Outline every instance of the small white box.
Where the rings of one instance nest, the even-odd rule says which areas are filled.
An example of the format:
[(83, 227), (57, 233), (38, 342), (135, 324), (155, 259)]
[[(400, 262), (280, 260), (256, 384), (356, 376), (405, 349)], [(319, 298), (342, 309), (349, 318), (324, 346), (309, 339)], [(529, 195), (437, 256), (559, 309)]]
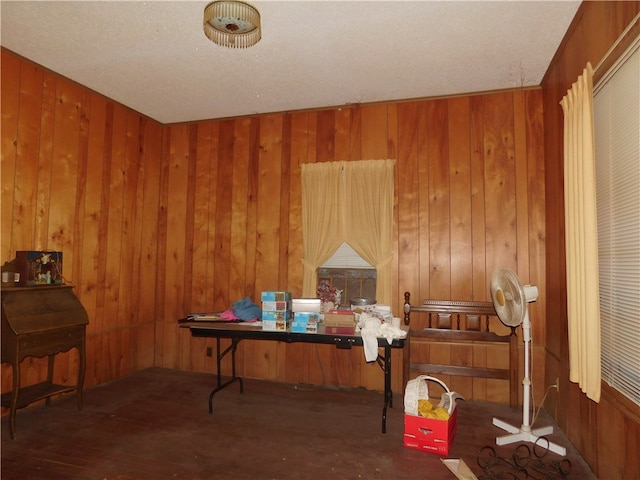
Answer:
[(294, 298), (292, 301), (292, 310), (295, 314), (295, 312), (321, 312), (321, 300), (318, 298)]

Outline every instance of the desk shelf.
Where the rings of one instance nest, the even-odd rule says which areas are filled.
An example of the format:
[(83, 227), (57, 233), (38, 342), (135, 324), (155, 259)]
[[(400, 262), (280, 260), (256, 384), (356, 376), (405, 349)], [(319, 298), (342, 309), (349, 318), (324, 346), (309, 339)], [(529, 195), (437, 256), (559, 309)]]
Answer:
[[(78, 389), (77, 385), (72, 386), (57, 384), (47, 381), (21, 388), (19, 388), (16, 408), (20, 409), (40, 400), (48, 399), (52, 396), (59, 394), (72, 392)], [(8, 392), (1, 395), (1, 405), (4, 407), (10, 408), (13, 394), (13, 392)]]

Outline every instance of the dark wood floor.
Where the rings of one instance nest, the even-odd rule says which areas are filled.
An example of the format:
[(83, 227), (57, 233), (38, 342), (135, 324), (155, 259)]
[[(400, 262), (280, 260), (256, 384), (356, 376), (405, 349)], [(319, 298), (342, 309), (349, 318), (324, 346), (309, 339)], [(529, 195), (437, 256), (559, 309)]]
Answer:
[[(382, 394), (363, 390), (343, 390), (247, 380), (241, 395), (237, 383), (214, 396), (214, 414), (208, 414), (208, 396), (215, 379), (213, 375), (180, 372), (163, 369), (150, 369), (111, 383), (85, 390), (84, 411), (78, 412), (74, 395), (54, 399), (49, 406), (32, 406), (17, 413), (17, 438), (10, 440), (6, 416), (2, 419), (1, 474), (3, 480), (58, 479), (136, 480), (195, 479), (412, 479), (449, 480), (457, 478), (442, 464), (438, 455), (407, 449), (403, 447), (403, 404), (401, 395), (395, 395), (395, 407), (389, 410), (387, 433), (381, 434)], [(524, 478), (504, 475), (488, 477), (476, 460), (481, 447), (492, 446), (501, 457), (511, 457), (517, 445), (495, 446), (495, 437), (504, 433), (492, 424), (493, 416), (519, 426), (522, 411), (501, 405), (473, 402), (459, 402), (457, 434), (448, 458), (461, 458), (479, 478)], [(550, 451), (536, 471), (532, 460), (528, 469), (530, 479), (566, 478), (583, 480), (596, 478), (562, 433), (556, 430), (549, 439), (566, 447), (571, 466), (570, 475), (562, 476), (556, 468), (560, 457)], [(535, 426), (553, 425), (543, 413)], [(551, 475), (545, 476), (544, 468), (549, 468)]]

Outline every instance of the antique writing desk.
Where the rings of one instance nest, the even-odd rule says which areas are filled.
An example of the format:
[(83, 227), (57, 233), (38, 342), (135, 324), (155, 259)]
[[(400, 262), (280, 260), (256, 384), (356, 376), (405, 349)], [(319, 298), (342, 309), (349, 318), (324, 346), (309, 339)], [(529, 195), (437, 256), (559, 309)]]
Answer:
[[(238, 345), (242, 339), (279, 341), (289, 343), (298, 342), (320, 344), (332, 344), (339, 348), (349, 349), (353, 346), (363, 346), (363, 340), (359, 334), (347, 335), (325, 334), (322, 326), (319, 333), (294, 333), (286, 331), (263, 331), (259, 325), (247, 323), (217, 322), (195, 321), (197, 322), (182, 322), (181, 327), (188, 327), (193, 337), (210, 337), (216, 339), (217, 353), (216, 363), (217, 385), (211, 392), (209, 396), (209, 413), (213, 413), (213, 396), (218, 392), (234, 382), (238, 382), (242, 394), (243, 388), (242, 378), (236, 374), (235, 354)], [(386, 338), (378, 338), (378, 346), (384, 350), (384, 354), (379, 354), (377, 360), (378, 364), (384, 372), (384, 402), (382, 414), (382, 433), (386, 433), (386, 420), (387, 408), (393, 406), (393, 397), (391, 383), (391, 350), (395, 348), (404, 349), (403, 374), (403, 384), (406, 384), (406, 369), (409, 347), (409, 335), (408, 337), (395, 339), (389, 344)], [(221, 360), (230, 352), (232, 371), (231, 378), (223, 382), (221, 374)], [(231, 343), (225, 350), (221, 351), (220, 338), (231, 339)]]
[[(85, 331), (88, 320), (87, 313), (73, 292), (71, 285), (60, 285), (2, 289), (1, 312), (2, 362), (12, 365), (13, 385), (12, 391), (2, 394), (1, 405), (10, 409), (9, 418), (10, 437), (14, 438), (16, 433), (15, 424), (16, 410), (44, 398), (48, 405), (51, 396), (67, 392), (76, 391), (78, 408), (82, 410), (82, 393), (85, 371)], [(56, 354), (67, 351), (75, 347), (79, 352), (78, 373), (76, 385), (57, 384), (53, 382), (54, 362)], [(48, 369), (46, 381), (24, 387), (20, 385), (20, 362), (28, 356), (39, 357), (48, 356)]]

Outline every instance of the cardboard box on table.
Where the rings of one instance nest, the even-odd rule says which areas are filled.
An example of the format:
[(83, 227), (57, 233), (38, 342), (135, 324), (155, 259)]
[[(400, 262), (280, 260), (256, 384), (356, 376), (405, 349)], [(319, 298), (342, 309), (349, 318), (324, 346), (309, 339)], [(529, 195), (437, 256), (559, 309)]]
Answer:
[(263, 291), (261, 294), (261, 302), (290, 302), (292, 298), (291, 292), (285, 291)]
[(325, 332), (331, 334), (338, 334), (353, 335), (355, 332), (355, 317), (353, 312), (348, 310), (331, 310), (324, 315)]
[(275, 312), (286, 311), (291, 311), (291, 302), (287, 301), (262, 301), (262, 311), (271, 311)]
[(321, 323), (320, 313), (316, 312), (294, 312), (294, 316), (290, 331), (293, 333), (318, 333), (318, 330)]
[(292, 315), (290, 310), (284, 311), (266, 311), (262, 310), (262, 330), (269, 331), (287, 331), (289, 327)]
[(291, 293), (287, 292), (263, 291), (261, 295), (262, 305), (262, 330), (267, 331), (288, 331), (292, 317), (291, 304)]

